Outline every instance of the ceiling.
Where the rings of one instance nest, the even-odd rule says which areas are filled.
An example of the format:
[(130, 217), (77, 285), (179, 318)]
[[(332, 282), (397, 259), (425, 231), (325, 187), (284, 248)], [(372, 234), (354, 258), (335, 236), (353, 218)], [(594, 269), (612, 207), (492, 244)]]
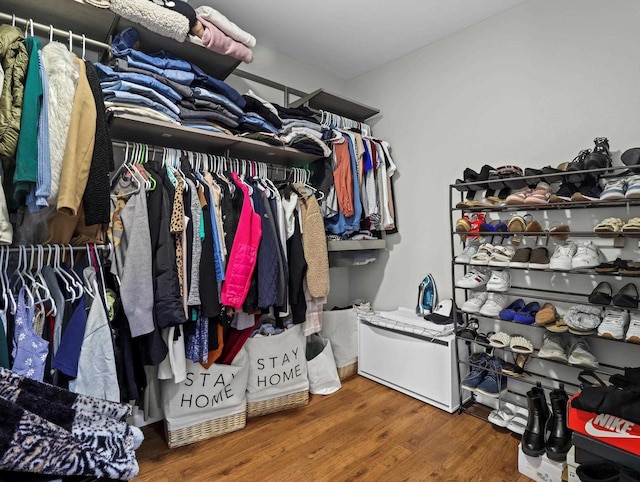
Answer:
[(211, 5), (239, 26), (256, 37), (259, 44), (346, 80), (356, 77), (429, 44), (461, 30), (525, 1), (523, 0), (241, 0), (190, 0), (192, 6)]

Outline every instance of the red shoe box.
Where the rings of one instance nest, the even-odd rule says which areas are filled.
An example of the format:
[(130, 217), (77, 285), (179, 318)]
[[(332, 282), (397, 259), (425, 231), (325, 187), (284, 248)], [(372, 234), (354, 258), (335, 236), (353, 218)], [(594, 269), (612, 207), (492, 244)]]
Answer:
[(598, 414), (577, 409), (572, 407), (572, 401), (579, 395), (576, 394), (569, 399), (568, 414), (568, 427), (577, 432), (605, 443), (640, 456), (640, 425), (612, 415), (606, 414)]

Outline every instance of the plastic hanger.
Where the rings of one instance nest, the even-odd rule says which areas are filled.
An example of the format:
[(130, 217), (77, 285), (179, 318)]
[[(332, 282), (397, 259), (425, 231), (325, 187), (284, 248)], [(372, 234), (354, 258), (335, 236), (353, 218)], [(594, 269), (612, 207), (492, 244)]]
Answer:
[(54, 30), (52, 25), (49, 25), (49, 43), (53, 42), (53, 30)]
[(72, 52), (73, 52), (72, 39), (73, 41), (73, 34), (71, 30), (68, 31), (69, 39), (69, 51)]
[(29, 33), (32, 38), (34, 35), (33, 20), (31, 19), (29, 19), (25, 26), (24, 36), (27, 37)]
[[(0, 274), (0, 286), (2, 290), (2, 300), (3, 304), (2, 311), (5, 312), (9, 309), (9, 302), (7, 294), (8, 290), (5, 284), (4, 276)], [(6, 251), (3, 246), (0, 252), (0, 269), (4, 269), (4, 259)]]
[(86, 39), (85, 34), (82, 34), (82, 57), (81, 57), (83, 61), (85, 60), (86, 46)]
[(4, 264), (2, 270), (3, 283), (4, 287), (4, 291), (7, 295), (9, 302), (9, 308), (11, 313), (15, 314), (17, 307), (16, 299), (13, 292), (10, 288), (10, 281), (8, 273), (8, 269), (10, 253), (10, 248), (7, 246), (3, 246), (2, 248), (5, 253), (4, 260)]
[(75, 302), (78, 298), (76, 289), (73, 280), (68, 272), (62, 268), (61, 263), (61, 248), (59, 245), (55, 245), (54, 248), (55, 252), (54, 261), (54, 272), (58, 275), (59, 279), (63, 282), (66, 292), (67, 297), (68, 295), (67, 301)]
[(34, 276), (37, 281), (45, 288), (47, 295), (43, 301), (43, 305), (48, 303), (50, 307), (45, 313), (49, 316), (55, 316), (57, 313), (57, 307), (53, 298), (51, 294), (50, 289), (42, 273), (42, 270), (44, 266), (44, 248), (41, 244), (37, 246), (38, 256), (37, 269)]

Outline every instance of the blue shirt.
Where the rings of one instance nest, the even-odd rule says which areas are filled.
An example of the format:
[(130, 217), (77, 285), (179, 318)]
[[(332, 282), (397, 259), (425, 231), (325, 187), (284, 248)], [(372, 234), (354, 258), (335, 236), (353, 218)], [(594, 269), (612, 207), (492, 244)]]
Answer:
[(125, 91), (111, 90), (103, 91), (104, 101), (114, 101), (125, 104), (129, 104), (139, 106), (148, 107), (158, 111), (177, 121), (179, 120), (179, 117), (171, 110), (159, 103), (140, 95)]
[(111, 81), (101, 82), (101, 87), (103, 92), (110, 91), (125, 91), (134, 93), (148, 98), (154, 101), (162, 104), (176, 114), (179, 114), (179, 110), (176, 104), (166, 97), (148, 87), (137, 84), (124, 80), (115, 80)]
[[(217, 220), (216, 222), (215, 205), (213, 195), (210, 188), (208, 189), (209, 213), (212, 225), (214, 246), (214, 260), (216, 279), (219, 283), (225, 279), (224, 262), (224, 258), (222, 253), (221, 234), (218, 229)], [(196, 173), (196, 178), (206, 184), (203, 177), (200, 173)]]
[(208, 100), (221, 105), (227, 109), (232, 113), (240, 117), (244, 114), (240, 107), (223, 95), (211, 92), (208, 90), (201, 87), (195, 87), (193, 90), (193, 97)]
[(182, 99), (182, 95), (169, 86), (161, 82), (150, 76), (137, 73), (115, 71), (109, 67), (99, 63), (95, 64), (99, 79), (102, 82), (117, 80), (125, 80), (140, 85), (148, 87), (152, 89), (175, 102), (176, 102)]
[(66, 375), (73, 378), (77, 378), (78, 365), (87, 322), (86, 302), (85, 295), (83, 295), (72, 315), (62, 336), (59, 347), (52, 362), (52, 367), (57, 369)]

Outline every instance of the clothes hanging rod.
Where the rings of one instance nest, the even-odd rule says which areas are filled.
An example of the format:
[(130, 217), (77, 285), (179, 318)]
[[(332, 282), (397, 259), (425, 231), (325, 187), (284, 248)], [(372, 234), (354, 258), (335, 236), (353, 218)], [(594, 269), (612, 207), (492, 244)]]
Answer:
[(83, 43), (88, 46), (97, 47), (101, 49), (110, 49), (110, 45), (74, 33), (70, 31), (66, 31), (55, 28), (50, 25), (46, 25), (32, 21), (31, 19), (26, 19), (0, 12), (0, 20), (6, 21), (11, 23), (20, 24), (25, 27), (33, 25), (33, 28), (42, 32), (51, 34), (52, 33), (56, 36), (60, 37), (61, 36), (67, 38), (71, 37), (73, 41), (77, 41), (80, 47)]
[[(74, 252), (86, 252), (88, 245), (76, 246), (57, 244), (44, 244), (40, 245), (19, 245), (5, 246), (7, 245), (0, 246), (0, 251), (6, 251), (8, 247), (9, 253), (18, 253), (26, 249), (27, 253), (31, 254), (32, 247), (36, 255), (38, 247), (43, 247), (47, 252), (50, 246), (52, 248), (59, 247), (62, 253), (71, 250)], [(103, 245), (93, 244), (92, 246), (99, 251), (108, 251), (111, 247), (107, 244)]]

